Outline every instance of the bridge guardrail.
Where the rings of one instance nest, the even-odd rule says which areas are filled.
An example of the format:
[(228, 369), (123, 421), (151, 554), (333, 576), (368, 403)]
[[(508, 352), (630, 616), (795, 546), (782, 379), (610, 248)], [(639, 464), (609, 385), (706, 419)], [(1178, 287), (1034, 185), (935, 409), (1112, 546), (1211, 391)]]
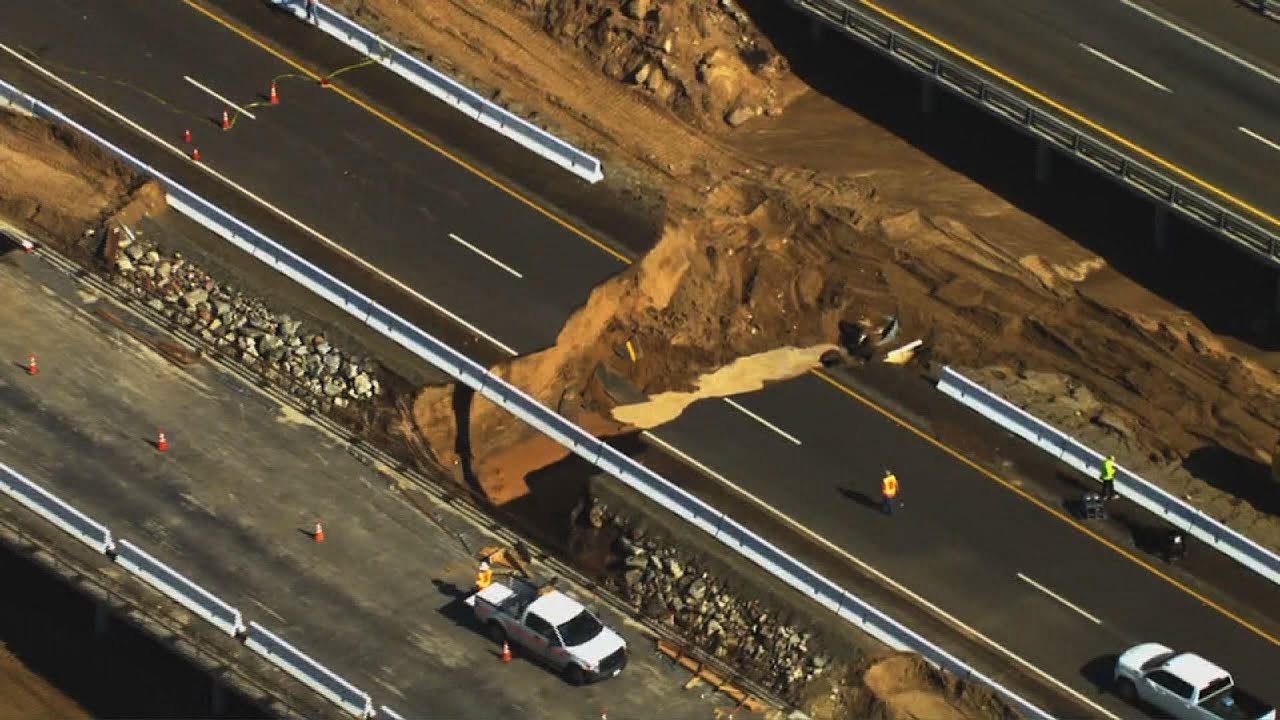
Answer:
[[(513, 113), (497, 105), (443, 73), (388, 42), (372, 31), (321, 3), (316, 3), (317, 27), (358, 52), (367, 56), (410, 83), (538, 155), (566, 169), (593, 184), (603, 179), (603, 168), (600, 160)], [(305, 0), (271, 0), (279, 7), (286, 8), (301, 19), (306, 19)]]
[(13, 94), (40, 115), (59, 121), (97, 142), (137, 170), (158, 180), (165, 188), (171, 206), (289, 278), (307, 288), (550, 437), (584, 459), (724, 543), (792, 587), (891, 646), (916, 652), (932, 663), (968, 679), (987, 684), (1027, 717), (1052, 718), (1048, 713), (839, 586), (687, 492), (578, 427), (469, 358), (385, 308), (309, 262), (52, 107), (0, 80), (0, 94)]
[(1280, 0), (1241, 0), (1244, 4), (1274, 19), (1280, 20)]
[(304, 653), (255, 622), (250, 622), (246, 638), (246, 645), (263, 656), (270, 662), (358, 718), (372, 718), (375, 714), (373, 704), (368, 694), (358, 689)]
[(211, 593), (130, 542), (123, 538), (119, 544), (115, 561), (170, 598), (190, 610), (233, 637), (238, 637), (246, 631), (241, 613)]
[[(1081, 127), (1080, 123), (1034, 101), (975, 67), (950, 60), (946, 52), (891, 26), (854, 0), (785, 0), (789, 4), (816, 17), (931, 80), (954, 91), (968, 101), (1056, 147), (1060, 151), (1090, 165), (1117, 180), (1131, 190), (1163, 204), (1166, 208), (1215, 232), (1271, 262), (1280, 265), (1280, 228), (1253, 212), (1222, 200), (1212, 199), (1208, 189), (1181, 178), (1142, 155)], [(1275, 6), (1278, 0), (1261, 0)]]
[(15, 471), (6, 464), (0, 462), (0, 490), (31, 510), (100, 553), (111, 554), (116, 548), (110, 530)]
[[(1117, 465), (1115, 486), (1118, 493), (1176, 527), (1184, 530), (1272, 582), (1280, 585), (1280, 557), (1257, 543), (1127, 469)], [(1084, 474), (1094, 478), (1099, 478), (1104, 456), (950, 368), (944, 368), (937, 386), (939, 390), (1005, 429), (1038, 447)]]

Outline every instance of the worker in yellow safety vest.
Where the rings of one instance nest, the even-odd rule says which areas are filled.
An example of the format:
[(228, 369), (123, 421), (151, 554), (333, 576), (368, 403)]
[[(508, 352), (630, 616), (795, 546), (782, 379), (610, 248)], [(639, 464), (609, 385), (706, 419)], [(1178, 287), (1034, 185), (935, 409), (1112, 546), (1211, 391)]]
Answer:
[(897, 503), (896, 499), (899, 491), (899, 484), (895, 475), (886, 469), (882, 482), (882, 508), (884, 513), (888, 515), (892, 515), (894, 511), (894, 507)]
[(1114, 487), (1114, 482), (1116, 471), (1115, 456), (1109, 456), (1104, 460), (1100, 479), (1103, 486), (1103, 496), (1107, 499), (1112, 499), (1118, 496)]
[(482, 591), (493, 583), (493, 574), (490, 565), (487, 561), (482, 561), (477, 572), (475, 583), (477, 592)]

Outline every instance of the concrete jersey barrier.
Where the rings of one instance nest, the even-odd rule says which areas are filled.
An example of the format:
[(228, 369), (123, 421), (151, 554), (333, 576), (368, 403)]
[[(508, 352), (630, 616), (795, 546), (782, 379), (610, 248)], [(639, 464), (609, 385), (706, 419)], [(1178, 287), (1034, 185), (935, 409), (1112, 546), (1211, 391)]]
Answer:
[(5, 464), (0, 462), (0, 490), (31, 510), (100, 553), (107, 554), (115, 551), (115, 544), (109, 529), (91, 519), (73, 507), (24, 477)]
[(126, 540), (121, 539), (115, 561), (164, 594), (233, 637), (241, 635), (246, 629), (240, 612), (181, 574)]
[(0, 80), (0, 94), (7, 94), (39, 115), (64, 123), (106, 148), (139, 171), (154, 178), (165, 187), (170, 206), (341, 309), (501, 407), (594, 465), (717, 539), (800, 592), (895, 649), (917, 652), (931, 663), (964, 678), (988, 685), (1027, 717), (1048, 718), (1052, 716), (790, 556), (735, 521), (575, 425), (461, 353), (378, 304), (130, 154), (81, 125), (48, 104)]
[[(1280, 557), (1262, 546), (1123, 467), (1117, 466), (1115, 486), (1118, 493), (1176, 527), (1185, 531), (1272, 582), (1280, 585)], [(1104, 456), (951, 369), (944, 367), (937, 386), (939, 390), (1000, 426), (1088, 476), (1099, 479)]]
[[(388, 42), (370, 30), (323, 4), (316, 2), (316, 27), (349, 47), (370, 58), (417, 87), (538, 155), (566, 169), (593, 184), (603, 179), (603, 167), (599, 160), (530, 122), (491, 102), (455, 80)], [(305, 0), (271, 0), (278, 6), (288, 10), (301, 19), (306, 19)]]

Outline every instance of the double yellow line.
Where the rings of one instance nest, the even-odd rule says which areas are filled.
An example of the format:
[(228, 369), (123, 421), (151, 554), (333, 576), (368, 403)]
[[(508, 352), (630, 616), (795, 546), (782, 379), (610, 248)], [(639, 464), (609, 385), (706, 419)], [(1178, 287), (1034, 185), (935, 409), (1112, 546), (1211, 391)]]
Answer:
[[(1279, 639), (1191, 587), (1014, 484), (996, 475), (960, 452), (928, 434), (839, 381), (824, 371), (816, 370), (814, 374), (830, 386), (883, 416), (920, 439), (938, 448), (959, 462), (1011, 491), (1047, 513), (1070, 525), (1079, 531), (1272, 644), (1280, 647)], [(542, 206), (510, 186), (486, 173), (355, 95), (332, 84), (332, 89), (344, 98), (423, 145), (430, 148), (623, 263), (629, 266), (633, 261)], [(1240, 202), (1229, 195), (1050, 99), (891, 13), (863, 0), (863, 4), (871, 8), (1014, 86), (1187, 178), (1195, 181), (1235, 202)], [(317, 81), (322, 77), (299, 61), (278, 50), (194, 0), (183, 0), (187, 5), (250, 43)], [(1249, 208), (1276, 224), (1280, 222), (1256, 209)]]

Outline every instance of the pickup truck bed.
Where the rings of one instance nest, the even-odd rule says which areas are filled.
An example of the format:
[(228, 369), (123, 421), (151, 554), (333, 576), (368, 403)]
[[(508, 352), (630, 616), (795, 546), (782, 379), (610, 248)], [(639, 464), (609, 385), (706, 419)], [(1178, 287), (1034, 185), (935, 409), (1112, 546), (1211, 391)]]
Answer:
[(1211, 713), (1226, 720), (1255, 720), (1262, 717), (1272, 709), (1270, 705), (1256, 697), (1251, 695), (1236, 686), (1201, 703), (1201, 707)]

